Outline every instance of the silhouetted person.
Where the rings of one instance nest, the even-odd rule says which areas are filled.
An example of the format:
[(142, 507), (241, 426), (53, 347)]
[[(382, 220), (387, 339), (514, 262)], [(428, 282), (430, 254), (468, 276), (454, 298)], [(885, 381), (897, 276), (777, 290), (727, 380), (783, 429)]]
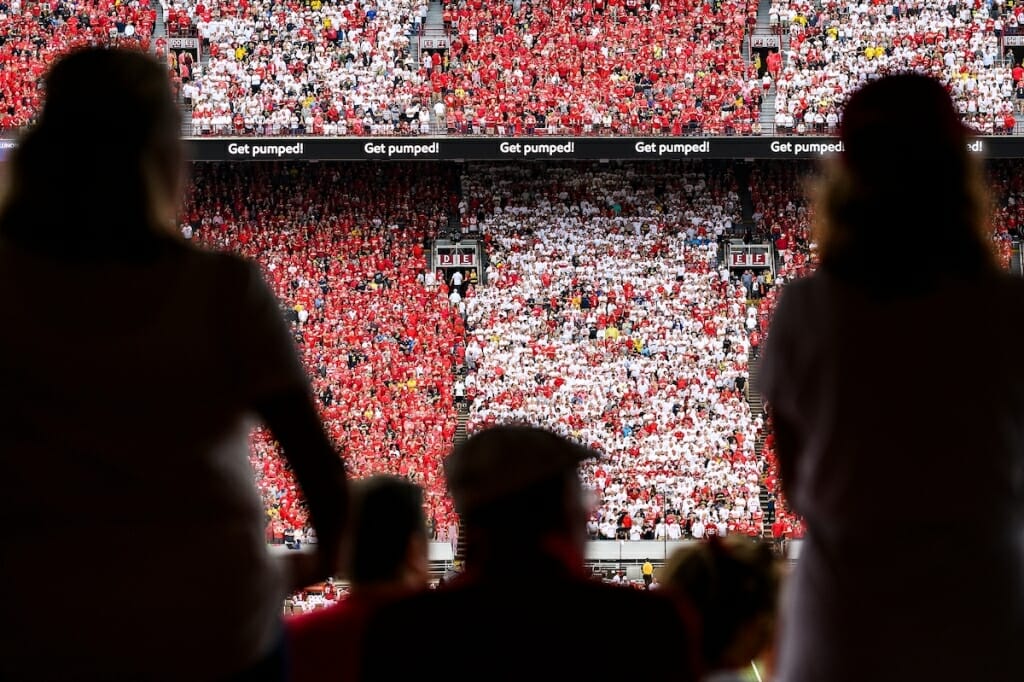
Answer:
[(747, 680), (752, 661), (770, 653), (775, 631), (776, 607), (781, 575), (770, 545), (753, 542), (747, 537), (731, 536), (721, 540), (716, 537), (707, 542), (692, 543), (672, 553), (662, 571), (660, 584), (667, 592), (675, 591), (686, 598), (694, 608), (700, 623), (702, 668), (708, 672), (705, 682), (725, 682)]
[[(0, 209), (0, 305), (11, 324), (0, 325), (0, 499), (18, 522), (10, 523), (0, 564), (0, 679), (272, 679), (283, 676), (281, 606), (287, 576), (269, 559), (264, 542), (265, 516), (247, 456), (251, 417), (261, 418), (281, 445), (307, 498), (312, 520), (325, 552), (318, 571), (324, 576), (333, 565), (346, 508), (344, 467), (322, 431), (305, 376), (275, 300), (254, 265), (232, 256), (203, 252), (186, 244), (174, 228), (184, 178), (178, 115), (163, 65), (138, 52), (91, 49), (69, 55), (53, 67), (46, 80), (46, 100), (37, 124), (24, 134), (9, 163), (10, 186)], [(40, 603), (38, 585), (63, 586), (53, 602)]]
[[(786, 498), (807, 523), (805, 542), (781, 616), (779, 680), (1020, 680), (1019, 647), (1024, 638), (1024, 374), (1016, 371), (1016, 340), (1024, 337), (1024, 284), (998, 271), (990, 243), (980, 171), (967, 148), (969, 138), (943, 86), (920, 75), (899, 75), (876, 80), (851, 96), (840, 131), (844, 148), (818, 190), (815, 227), (822, 266), (815, 275), (786, 287), (772, 323), (761, 376), (764, 395), (774, 417), (778, 457)], [(931, 503), (946, 498), (956, 501), (955, 513)]]
[[(481, 431), (456, 448), (445, 462), (448, 485), (466, 532), (466, 570), (443, 589), (426, 592), (386, 608), (371, 622), (364, 661), (365, 680), (430, 680), (623, 679), (636, 676), (639, 665), (646, 679), (694, 680), (692, 642), (675, 603), (651, 593), (595, 583), (587, 578), (583, 561), (587, 509), (576, 465), (597, 454), (550, 432), (526, 426), (502, 426)], [(655, 655), (637, 658), (614, 649), (599, 651), (601, 627), (618, 626), (624, 639), (642, 631), (643, 649)], [(458, 644), (458, 657), (439, 656), (435, 639), (426, 634), (443, 627), (447, 639)]]
[(358, 679), (358, 666), (365, 626), (370, 615), (383, 604), (425, 587), (429, 579), (424, 501), (421, 489), (409, 481), (391, 476), (375, 476), (354, 483), (345, 554), (346, 573), (351, 585), (348, 595), (337, 605), (293, 618), (286, 621), (289, 644), (288, 658), (293, 682), (324, 680), (339, 682)]

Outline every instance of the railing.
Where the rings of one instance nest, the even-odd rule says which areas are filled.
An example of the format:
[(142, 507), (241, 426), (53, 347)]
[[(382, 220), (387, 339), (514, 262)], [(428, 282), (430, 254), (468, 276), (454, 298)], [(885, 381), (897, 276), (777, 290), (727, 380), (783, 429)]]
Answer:
[(199, 38), (200, 36), (196, 27), (192, 26), (186, 27), (178, 27), (171, 31), (169, 26), (167, 29), (167, 36), (170, 38)]
[[(420, 133), (417, 125), (415, 130), (397, 130), (371, 135), (358, 135), (350, 134), (325, 136), (335, 138), (402, 137), (436, 136), (460, 138), (547, 137), (578, 137), (603, 138), (632, 137), (693, 137), (697, 138), (714, 137), (774, 136), (774, 126), (761, 126), (759, 131), (743, 132), (729, 131), (706, 133), (700, 130), (684, 129), (680, 135), (673, 134), (669, 131), (631, 130), (624, 132), (609, 130), (601, 127), (588, 133), (575, 134), (570, 128), (559, 126), (555, 128), (537, 128), (531, 133), (525, 131), (519, 136), (498, 132), (497, 128), (490, 128), (490, 132), (478, 132), (470, 128), (464, 131), (453, 131), (447, 124), (439, 121), (432, 115), (430, 133)], [(233, 124), (210, 125), (208, 130), (202, 130), (200, 119), (193, 119), (190, 124), (182, 124), (182, 134), (186, 137), (303, 137), (320, 138), (326, 135), (308, 133), (304, 124), (295, 129), (271, 131), (267, 125), (253, 130), (237, 130)], [(821, 133), (807, 132), (806, 136), (821, 136)]]

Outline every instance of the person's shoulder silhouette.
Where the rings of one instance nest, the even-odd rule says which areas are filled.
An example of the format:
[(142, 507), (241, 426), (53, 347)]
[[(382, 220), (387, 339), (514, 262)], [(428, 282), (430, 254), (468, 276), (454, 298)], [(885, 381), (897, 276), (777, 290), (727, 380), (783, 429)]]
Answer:
[[(1020, 532), (1021, 500), (1024, 496), (1024, 375), (992, 369), (1017, 365), (1015, 342), (1024, 332), (1024, 284), (999, 271), (991, 239), (987, 199), (973, 134), (964, 127), (944, 85), (920, 74), (899, 74), (872, 81), (850, 97), (841, 124), (842, 151), (827, 166), (815, 193), (814, 232), (821, 267), (814, 275), (784, 288), (771, 324), (760, 372), (760, 387), (771, 414), (783, 489), (790, 504), (806, 521), (806, 537), (781, 620), (780, 675), (784, 680), (937, 679), (1016, 680), (1015, 643), (1024, 633), (1024, 592), (1019, 579), (1024, 562)], [(893, 501), (923, 491), (956, 490), (959, 513), (938, 523), (930, 509), (909, 505), (899, 513), (900, 533), (891, 533)]]
[[(644, 661), (645, 675), (668, 680), (692, 680), (697, 659), (690, 647), (694, 639), (685, 624), (683, 610), (673, 602), (644, 591), (610, 586), (588, 579), (582, 562), (588, 512), (576, 466), (596, 453), (552, 432), (530, 426), (510, 425), (489, 428), (475, 434), (454, 450), (445, 463), (448, 485), (461, 516), (466, 538), (466, 570), (442, 589), (421, 594), (385, 608), (371, 624), (364, 659), (365, 680), (422, 679), (445, 680), (616, 677), (636, 674), (637, 660), (631, 656), (591, 656), (599, 624), (644, 625), (645, 646), (654, 651), (671, 651), (673, 655)], [(461, 653), (455, 665), (435, 659), (436, 642), (420, 635), (440, 623), (460, 643)], [(403, 656), (388, 655), (396, 641), (402, 642)]]
[[(42, 660), (49, 676), (88, 679), (143, 678), (155, 671), (179, 680), (223, 676), (264, 665), (279, 669), (281, 572), (265, 551), (263, 511), (248, 460), (248, 432), (254, 417), (264, 421), (281, 443), (312, 506), (314, 523), (331, 556), (345, 515), (344, 467), (323, 433), (290, 334), (257, 267), (234, 256), (204, 252), (187, 244), (176, 229), (184, 176), (179, 114), (162, 64), (140, 52), (93, 48), (75, 52), (57, 62), (46, 77), (46, 99), (37, 122), (23, 134), (8, 163), (9, 188), (0, 207), (0, 309), (18, 324), (0, 325), (0, 497), (27, 520), (12, 529), (15, 551), (0, 561), (0, 596), (5, 604), (0, 659), (0, 679), (31, 679)], [(40, 609), (29, 584), (62, 584), (69, 573), (76, 576), (75, 588), (62, 594), (58, 609)], [(197, 601), (218, 604), (197, 620)]]

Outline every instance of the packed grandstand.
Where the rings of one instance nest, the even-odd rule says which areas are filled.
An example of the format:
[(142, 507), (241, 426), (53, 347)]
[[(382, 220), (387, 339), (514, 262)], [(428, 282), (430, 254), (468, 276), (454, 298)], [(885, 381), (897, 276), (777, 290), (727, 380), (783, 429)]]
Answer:
[[(258, 261), (278, 297), (311, 377), (327, 427), (356, 477), (382, 470), (406, 476), (425, 486), (434, 538), (454, 541), (458, 522), (445, 491), (441, 463), (452, 444), (462, 405), (470, 432), (491, 423), (523, 420), (543, 424), (595, 448), (604, 456), (582, 472), (598, 503), (588, 526), (593, 539), (675, 539), (720, 534), (800, 536), (800, 522), (788, 514), (779, 488), (770, 426), (751, 404), (751, 371), (781, 287), (814, 268), (805, 181), (815, 167), (806, 163), (737, 162), (441, 164), (425, 163), (362, 164), (246, 163), (195, 165), (182, 227), (185, 236), (210, 247), (240, 252)], [(256, 431), (251, 458), (268, 513), (268, 537), (277, 540), (308, 525), (300, 494), (267, 433)], [(1024, 182), (1008, 163), (989, 167), (989, 182), (997, 201), (992, 239), (1007, 267), (1024, 208)], [(476, 269), (430, 268), (432, 240), (456, 238), (481, 245), (486, 260)], [(731, 240), (772, 244), (771, 268), (729, 268), (724, 256)]]
[[(255, 258), (278, 297), (311, 379), (327, 429), (355, 477), (387, 470), (424, 486), (434, 538), (455, 541), (458, 520), (445, 489), (441, 464), (462, 422), (471, 431), (496, 422), (523, 420), (548, 426), (596, 449), (604, 456), (582, 472), (597, 501), (588, 529), (593, 539), (675, 539), (727, 534), (797, 536), (802, 532), (781, 498), (771, 428), (754, 396), (758, 353), (781, 288), (815, 267), (804, 181), (815, 167), (802, 162), (629, 162), (625, 163), (195, 163), (180, 230), (187, 239)], [(13, 131), (30, 122), (41, 100), (40, 78), (56, 55), (80, 45), (102, 43), (155, 51), (164, 58), (182, 103), (187, 135), (496, 135), (724, 135), (835, 133), (844, 97), (874, 75), (904, 68), (929, 72), (946, 82), (967, 124), (984, 133), (1014, 132), (1024, 81), (1017, 30), (1023, 6), (962, 1), (910, 0), (885, 4), (746, 0), (509, 0), (278, 1), (0, 0), (0, 131)], [(268, 539), (309, 530), (302, 497), (268, 433), (254, 432), (251, 460), (268, 515)], [(1024, 179), (1008, 164), (992, 163), (987, 170), (994, 201), (992, 241), (1009, 268), (1024, 209)], [(479, 242), (483, 262), (461, 269), (432, 267), (432, 243), (439, 238)], [(746, 269), (726, 262), (732, 240), (769, 245), (770, 260)]]
[(1024, 8), (1014, 3), (923, 0), (876, 3), (788, 0), (447, 0), (332, 0), (225, 2), (218, 0), (54, 0), (50, 2), (7, 0), (0, 5), (0, 130), (15, 130), (31, 119), (40, 102), (40, 77), (55, 56), (77, 46), (98, 43), (136, 46), (164, 57), (186, 112), (185, 133), (196, 135), (596, 135), (745, 135), (763, 133), (834, 133), (845, 97), (868, 79), (887, 72), (912, 69), (932, 74), (947, 83), (968, 125), (988, 135), (1015, 131), (1018, 103), (1024, 99), (1024, 51), (1018, 25)]

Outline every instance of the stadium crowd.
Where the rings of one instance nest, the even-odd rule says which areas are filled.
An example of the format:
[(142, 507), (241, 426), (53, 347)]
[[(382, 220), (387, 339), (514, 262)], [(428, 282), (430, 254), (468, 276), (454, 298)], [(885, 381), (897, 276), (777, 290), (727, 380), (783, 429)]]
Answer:
[(10, 0), (0, 4), (0, 130), (14, 130), (22, 127), (32, 120), (41, 102), (40, 79), (57, 56), (80, 46), (102, 44), (149, 50), (156, 14), (149, 0), (133, 0), (129, 2), (113, 2), (109, 0), (58, 0), (51, 2), (26, 2), (22, 0)]
[[(807, 198), (808, 183), (813, 177), (816, 166), (807, 162), (781, 163), (756, 162), (752, 166), (749, 180), (753, 212), (754, 228), (757, 234), (773, 243), (777, 256), (777, 270), (774, 284), (756, 303), (755, 327), (751, 332), (752, 345), (759, 347), (767, 335), (771, 316), (786, 282), (810, 274), (816, 264), (810, 227), (810, 209)], [(789, 510), (779, 482), (779, 471), (770, 419), (765, 417), (762, 451), (764, 466), (763, 483), (769, 495), (769, 504), (775, 516), (770, 528), (772, 536), (777, 542), (804, 536), (801, 520)]]
[(322, 135), (373, 135), (429, 133), (431, 124), (430, 89), (419, 64), (412, 63), (407, 46), (426, 16), (427, 0), (387, 0), (338, 3), (317, 1), (288, 5), (267, 0), (241, 4), (199, 0), (171, 0), (169, 15), (175, 31), (193, 28), (208, 46), (209, 62), (195, 66), (192, 80), (182, 86), (183, 97), (192, 105), (193, 134)]
[[(266, 0), (240, 4), (208, 0), (168, 0), (164, 19), (168, 35), (198, 35), (208, 60), (168, 53), (170, 76), (190, 110), (192, 134), (310, 135), (527, 134), (717, 135), (759, 133), (763, 98), (774, 94), (774, 132), (835, 134), (845, 98), (862, 83), (885, 72), (912, 69), (932, 74), (947, 83), (967, 124), (986, 134), (1014, 132), (1019, 102), (1024, 102), (1024, 55), (1001, 51), (1001, 35), (1018, 29), (1022, 10), (999, 3), (923, 0), (891, 4), (777, 1), (770, 6), (769, 21), (782, 36), (781, 52), (760, 69), (743, 58), (743, 40), (755, 24), (758, 3), (753, 0), (722, 0), (711, 4), (692, 0), (606, 0), (492, 3), (450, 0), (442, 7), (451, 47), (444, 51), (410, 49), (428, 16), (429, 0), (355, 0), (345, 3), (317, 0), (289, 5)], [(157, 13), (148, 1), (73, 0), (24, 4), (16, 0), (0, 7), (0, 101), (0, 129), (13, 130), (30, 121), (39, 102), (39, 79), (55, 56), (79, 45), (98, 43), (134, 45), (149, 51)], [(166, 50), (166, 40), (159, 38), (156, 50)]]
[[(451, 311), (445, 286), (426, 287), (423, 240), (447, 221), (453, 172), (441, 166), (381, 165), (367, 173), (365, 167), (270, 164), (232, 165), (196, 165), (182, 228), (184, 235), (208, 246), (236, 252), (257, 260), (281, 302), (316, 393), (328, 433), (345, 458), (350, 475), (359, 478), (378, 471), (407, 476), (425, 488), (430, 517), (443, 533), (453, 524), (452, 508), (445, 492), (440, 466), (455, 433), (452, 369), (461, 355), (462, 320)], [(252, 462), (268, 514), (268, 537), (306, 527), (306, 512), (292, 478), (266, 430), (256, 430), (252, 444)]]
[[(45, 281), (65, 308), (57, 334), (7, 334), (8, 357), (60, 357), (67, 338), (80, 338), (96, 363), (25, 363), (5, 369), (37, 399), (19, 402), (8, 467), (24, 502), (50, 498), (46, 534), (83, 549), (112, 527), (126, 540), (117, 556), (83, 563), (88, 585), (54, 626), (79, 635), (112, 594), (123, 607), (143, 583), (171, 585), (179, 596), (156, 610), (143, 606), (82, 641), (64, 636), (46, 666), (129, 678), (159, 662), (247, 679), (284, 678), (289, 652), (273, 602), (289, 586), (288, 611), (321, 610), (364, 638), (334, 637), (363, 652), (327, 652), (313, 679), (340, 662), (359, 679), (405, 679), (420, 673), (436, 642), (419, 635), (433, 622), (461, 623), (467, 658), (455, 673), (474, 677), (501, 658), (523, 678), (536, 661), (514, 655), (535, 646), (562, 678), (586, 663), (588, 678), (609, 670), (603, 657), (563, 655), (591, 644), (587, 626), (603, 616), (651, 627), (661, 679), (729, 679), (772, 648), (780, 574), (768, 546), (745, 539), (763, 535), (762, 495), (780, 500), (772, 535), (801, 538), (804, 529), (783, 501), (775, 448), (787, 455), (786, 486), (811, 531), (782, 612), (778, 675), (799, 678), (805, 661), (817, 669), (918, 670), (939, 637), (949, 648), (991, 619), (960, 656), (930, 662), (934, 678), (961, 679), (977, 671), (980, 649), (999, 679), (1014, 679), (1017, 663), (1007, 648), (1024, 621), (1005, 604), (1019, 578), (1013, 561), (1016, 500), (998, 466), (1014, 456), (1015, 385), (992, 398), (986, 365), (1012, 366), (1022, 282), (998, 275), (988, 249), (1013, 263), (1024, 187), (1013, 163), (993, 163), (986, 177), (995, 208), (990, 223), (959, 114), (937, 81), (909, 74), (883, 79), (855, 93), (848, 106), (840, 153), (817, 204), (805, 196), (810, 165), (721, 162), (472, 164), (200, 164), (187, 188), (175, 108), (158, 62), (132, 50), (95, 49), (66, 58), (48, 80), (45, 114), (12, 157), (13, 183), (1, 226), (9, 308), (36, 311), (30, 290)], [(864, 524), (880, 497), (867, 480), (898, 494), (927, 472), (945, 486), (965, 453), (980, 442), (998, 459), (972, 483), (975, 496), (999, 527), (979, 538), (961, 562), (909, 589), (870, 553), (880, 546), (914, 582), (922, 546), (941, 564), (964, 542), (924, 512), (910, 522), (928, 536), (915, 547)], [(908, 368), (898, 349), (951, 327), (938, 310), (962, 321), (956, 338), (935, 346), (908, 385), (937, 396), (950, 378), (932, 370), (966, 347), (977, 364), (960, 393), (990, 398), (971, 421), (953, 404), (916, 461), (893, 466), (918, 440), (935, 415), (931, 401), (908, 401), (878, 388)], [(655, 568), (645, 558), (635, 593), (583, 580), (583, 518), (592, 539), (697, 539), (665, 562), (663, 596), (651, 594)], [(429, 593), (425, 527), (456, 529), (452, 494), (467, 530), (466, 566), (455, 585)], [(456, 231), (458, 221), (486, 245), (482, 277), (434, 270), (425, 254), (431, 237)], [(299, 480), (323, 546), (315, 553), (271, 558), (263, 545), (239, 419), (257, 415), (270, 427), (253, 431), (250, 461), (266, 512), (267, 537), (297, 548), (310, 537)], [(743, 242), (772, 241), (779, 255), (770, 272), (734, 272), (720, 256), (741, 215)], [(4, 647), (3, 669), (35, 672), (50, 642), (45, 614)], [(107, 114), (84, 165), (59, 158), (81, 127), (83, 101)], [(15, 536), (38, 549), (6, 571), (15, 586), (45, 567), (47, 585), (60, 579), (36, 531)], [(224, 593), (226, 575), (236, 596), (192, 637), (188, 596)], [(127, 282), (129, 335), (80, 301), (121, 300)], [(88, 514), (66, 494), (83, 477), (115, 502)], [(343, 608), (333, 578), (315, 589), (293, 590), (337, 569), (344, 553), (352, 583)], [(975, 555), (989, 558), (976, 577), (990, 587), (949, 597), (949, 582), (976, 569)], [(749, 409), (753, 365), (779, 431)], [(355, 479), (381, 472), (390, 491), (370, 506)], [(177, 226), (185, 240), (241, 254), (251, 263), (189, 249), (166, 233)], [(160, 371), (156, 396), (138, 400), (139, 368)], [(166, 540), (179, 535), (206, 539), (197, 562)], [(517, 555), (544, 576), (543, 588), (515, 579)], [(179, 519), (180, 491), (197, 481), (195, 510)], [(142, 112), (127, 140), (110, 113)], [(452, 450), (457, 408), (474, 433)], [(555, 604), (541, 630), (520, 627), (523, 619)], [(633, 657), (612, 657), (617, 678), (635, 671)], [(52, 202), (54, 186), (71, 192), (79, 179), (77, 201)], [(164, 627), (152, 648), (135, 623)], [(391, 656), (395, 640), (421, 647), (407, 656)], [(934, 631), (907, 639), (925, 614)], [(282, 442), (297, 479), (282, 464), (274, 437)], [(789, 284), (815, 267), (821, 251), (819, 275)], [(883, 414), (889, 428), (864, 429)], [(63, 431), (86, 434), (68, 447)], [(854, 566), (852, 582), (832, 569)], [(942, 616), (969, 624), (953, 632)], [(908, 146), (899, 165), (890, 150)]]
[(463, 193), (485, 215), (478, 225), (489, 245), (488, 285), (467, 298), (467, 397), (471, 401), (470, 430), (493, 423), (520, 420), (542, 423), (604, 453), (602, 461), (584, 467), (584, 480), (600, 497), (590, 530), (595, 537), (636, 539), (761, 532), (760, 463), (753, 450), (760, 421), (751, 415), (745, 398), (748, 352), (746, 296), (742, 285), (718, 269), (716, 237), (729, 229), (740, 208), (734, 177), (723, 167), (667, 165), (656, 168), (626, 165), (612, 170), (558, 165), (542, 167), (472, 167), (463, 176)]
[(417, 36), (427, 13), (427, 0), (397, 0), (340, 4), (313, 2), (287, 9), (269, 1), (243, 6), (198, 0), (172, 0), (167, 22), (171, 33), (195, 30), (209, 45), (210, 63), (196, 67), (182, 94), (193, 107), (193, 131), (197, 134), (418, 134), (445, 127), (450, 133), (556, 134), (705, 134), (750, 133), (759, 117), (760, 82), (751, 82), (740, 49), (745, 30), (757, 8), (753, 1), (729, 0), (712, 4), (681, 0), (647, 3), (631, 0), (585, 2), (448, 3), (443, 15), (452, 40), (447, 53), (426, 51), (416, 64), (408, 47)]
[(184, 0), (172, 6), (172, 25), (195, 25), (210, 45), (211, 60), (184, 89), (195, 108), (195, 133), (322, 134), (413, 134), (446, 130), (451, 134), (633, 134), (749, 134), (759, 132), (762, 96), (774, 92), (775, 130), (780, 133), (835, 133), (842, 103), (850, 92), (878, 74), (909, 69), (930, 73), (947, 83), (967, 124), (984, 133), (996, 134), (1015, 130), (1015, 101), (1024, 98), (1024, 69), (1011, 52), (1000, 54), (1002, 32), (1018, 27), (1019, 7), (1008, 11), (996, 2), (985, 8), (959, 0), (946, 4), (925, 0), (891, 5), (773, 2), (769, 22), (785, 34), (781, 55), (769, 58), (767, 73), (743, 61), (743, 40), (756, 18), (757, 2), (718, 2), (614, 0), (541, 3), (518, 0), (510, 3), (448, 2), (442, 15), (452, 43), (446, 52), (426, 52), (417, 64), (407, 49), (425, 18), (427, 5), (421, 0), (339, 6), (314, 2), (288, 14), (271, 5), (245, 13), (231, 6)]
[(1024, 178), (1021, 177), (1016, 163), (1009, 161), (996, 161), (987, 166), (986, 181), (992, 196), (992, 218), (993, 234), (1003, 267), (1009, 269), (1012, 261), (1013, 239), (1020, 240), (1024, 234)]
[(748, 71), (740, 50), (747, 24), (756, 13), (756, 1), (724, 0), (719, 2), (614, 0), (488, 3), (448, 1), (443, 17), (453, 36), (448, 66), (430, 73), (434, 92), (443, 97), (448, 129), (451, 133), (547, 134), (707, 134), (750, 133), (759, 116), (759, 89), (747, 79)]
[(810, 248), (810, 217), (805, 190), (808, 177), (812, 174), (814, 166), (809, 163), (798, 162), (781, 164), (777, 163), (757, 162), (752, 165), (749, 186), (753, 210), (754, 231), (772, 242), (778, 255), (777, 283), (782, 283), (787, 277), (798, 277), (809, 273), (812, 262)]
[(789, 46), (784, 48), (779, 70), (768, 79), (775, 87), (775, 122), (780, 132), (834, 132), (841, 105), (853, 91), (877, 75), (913, 69), (933, 76), (947, 84), (967, 125), (989, 135), (1015, 131), (1014, 102), (1024, 91), (1018, 89), (1024, 76), (1011, 53), (1001, 55), (1001, 35), (1005, 29), (1016, 27), (1021, 8), (1007, 9), (1003, 3), (921, 0), (897, 3), (808, 3), (801, 0), (785, 0), (771, 4), (770, 23), (788, 34)]
[[(509, 420), (538, 421), (603, 452), (605, 458), (585, 469), (585, 482), (597, 491), (599, 504), (588, 526), (593, 538), (667, 539), (728, 533), (760, 535), (763, 517), (759, 496), (763, 483), (777, 512), (773, 532), (780, 537), (799, 537), (801, 526), (781, 500), (771, 427), (750, 413), (745, 397), (748, 355), (759, 352), (781, 287), (812, 270), (815, 262), (805, 187), (816, 166), (809, 163), (752, 163), (748, 177), (754, 233), (774, 242), (778, 255), (776, 277), (729, 273), (718, 260), (718, 242), (731, 233), (741, 212), (740, 189), (731, 166), (691, 163), (648, 165), (550, 164), (514, 166), (474, 164), (457, 171), (453, 165), (383, 165), (364, 168), (275, 164), (197, 165), (182, 229), (193, 240), (256, 258), (283, 304), (316, 391), (330, 434), (341, 447), (355, 476), (389, 470), (425, 485), (433, 538), (455, 541), (458, 524), (442, 484), (440, 464), (454, 437), (455, 401), (468, 401), (470, 431)], [(253, 463), (269, 514), (268, 537), (281, 543), (308, 529), (301, 499), (268, 434), (255, 433)], [(480, 236), (488, 249), (484, 287), (466, 273), (427, 273), (423, 239), (447, 230), (451, 211), (461, 215), (464, 230)], [(1004, 264), (1009, 266), (1011, 236), (1021, 234), (1024, 183), (1010, 163), (994, 163), (985, 177), (994, 196), (993, 234)], [(764, 430), (762, 457), (755, 456), (754, 443)], [(464, 364), (465, 378), (452, 376)]]

